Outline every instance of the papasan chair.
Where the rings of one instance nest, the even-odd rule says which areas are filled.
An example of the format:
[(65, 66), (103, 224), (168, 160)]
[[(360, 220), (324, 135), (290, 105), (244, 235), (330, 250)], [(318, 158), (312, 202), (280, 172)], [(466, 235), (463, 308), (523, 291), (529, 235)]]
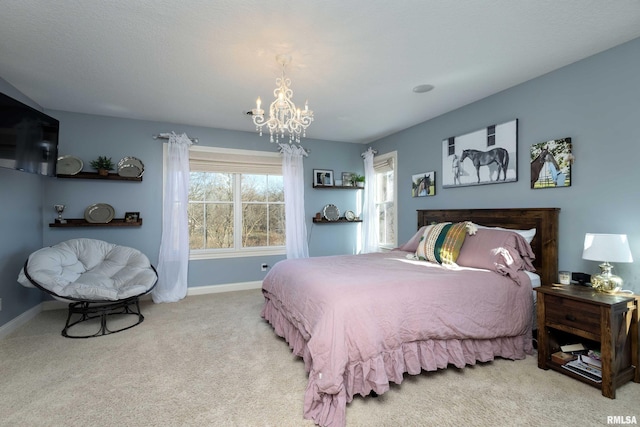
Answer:
[[(61, 335), (70, 338), (89, 338), (119, 332), (133, 327), (141, 323), (144, 319), (140, 309), (139, 298), (152, 290), (157, 282), (157, 273), (147, 257), (139, 250), (94, 239), (80, 238), (62, 242), (53, 246), (40, 249), (29, 256), (19, 274), (18, 282), (24, 286), (39, 288), (59, 300), (69, 302), (67, 320)], [(70, 329), (79, 324), (94, 319), (93, 323), (99, 323), (98, 332), (86, 335), (71, 334)], [(109, 328), (108, 320), (125, 317), (119, 315), (133, 315), (135, 323), (121, 321), (114, 329)]]

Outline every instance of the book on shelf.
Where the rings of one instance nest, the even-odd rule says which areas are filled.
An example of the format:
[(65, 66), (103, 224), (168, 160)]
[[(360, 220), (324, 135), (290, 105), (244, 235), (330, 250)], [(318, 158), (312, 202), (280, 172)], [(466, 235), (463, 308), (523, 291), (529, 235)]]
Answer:
[(597, 360), (601, 360), (601, 352), (598, 350), (589, 349), (587, 355), (588, 356), (592, 358)]
[(560, 365), (563, 365), (568, 362), (576, 359), (576, 356), (575, 356), (571, 354), (560, 351), (552, 354), (551, 357), (552, 361)]
[(601, 369), (583, 362), (577, 358), (576, 360), (570, 361), (561, 366), (574, 373), (589, 379), (595, 382), (600, 383), (602, 382), (602, 373)]
[(584, 363), (590, 366), (600, 369), (602, 368), (602, 364), (601, 360), (585, 355), (580, 355), (580, 360)]
[(578, 343), (574, 344), (562, 345), (560, 348), (562, 352), (569, 353), (580, 352), (585, 351), (587, 350), (585, 346), (581, 343)]

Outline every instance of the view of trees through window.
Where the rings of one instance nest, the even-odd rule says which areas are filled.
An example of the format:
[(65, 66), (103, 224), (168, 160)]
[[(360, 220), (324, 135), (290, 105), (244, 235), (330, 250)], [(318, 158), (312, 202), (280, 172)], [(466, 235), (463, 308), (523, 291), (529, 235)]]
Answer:
[(283, 177), (275, 175), (205, 172), (190, 172), (188, 219), (189, 226), (190, 250), (207, 249), (234, 249), (281, 246), (285, 246), (285, 223)]
[(392, 247), (396, 245), (395, 226), (395, 215), (394, 202), (395, 198), (394, 191), (394, 170), (380, 173), (376, 173), (376, 187), (375, 202), (379, 223), (379, 235), (378, 237), (380, 246)]

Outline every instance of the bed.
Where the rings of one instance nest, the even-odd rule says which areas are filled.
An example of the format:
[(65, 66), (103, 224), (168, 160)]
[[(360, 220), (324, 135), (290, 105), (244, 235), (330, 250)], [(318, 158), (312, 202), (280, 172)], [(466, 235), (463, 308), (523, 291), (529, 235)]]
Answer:
[[(381, 394), (387, 391), (391, 382), (400, 384), (405, 373), (416, 375), (423, 370), (432, 371), (453, 365), (458, 368), (498, 358), (522, 359), (532, 352), (533, 295), (530, 276), (525, 271), (535, 269), (542, 283), (552, 283), (557, 276), (557, 230), (559, 208), (532, 208), (527, 209), (505, 209), (419, 210), (417, 228), (439, 224), (428, 228), (430, 233), (447, 222), (467, 231), (455, 259), (465, 265), (422, 261), (406, 244), (391, 252), (285, 260), (275, 264), (263, 281), (262, 289), (265, 300), (261, 315), (289, 345), (295, 355), (303, 358), (309, 378), (304, 397), (304, 417), (322, 426), (344, 426), (346, 422), (346, 405), (357, 395)], [(475, 230), (469, 223), (489, 227), (536, 231), (530, 243), (519, 233), (492, 228)], [(487, 251), (485, 247), (498, 245), (502, 250)]]

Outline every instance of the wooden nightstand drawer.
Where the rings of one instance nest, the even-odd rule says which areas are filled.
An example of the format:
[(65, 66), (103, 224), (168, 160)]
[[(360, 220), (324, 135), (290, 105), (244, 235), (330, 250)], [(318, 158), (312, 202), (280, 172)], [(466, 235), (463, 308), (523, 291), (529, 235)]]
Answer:
[(558, 324), (573, 328), (593, 334), (595, 336), (600, 337), (601, 327), (600, 323), (601, 321), (600, 307), (596, 305), (588, 303), (560, 297), (552, 295), (547, 295), (545, 299), (546, 311), (546, 320), (548, 324)]

